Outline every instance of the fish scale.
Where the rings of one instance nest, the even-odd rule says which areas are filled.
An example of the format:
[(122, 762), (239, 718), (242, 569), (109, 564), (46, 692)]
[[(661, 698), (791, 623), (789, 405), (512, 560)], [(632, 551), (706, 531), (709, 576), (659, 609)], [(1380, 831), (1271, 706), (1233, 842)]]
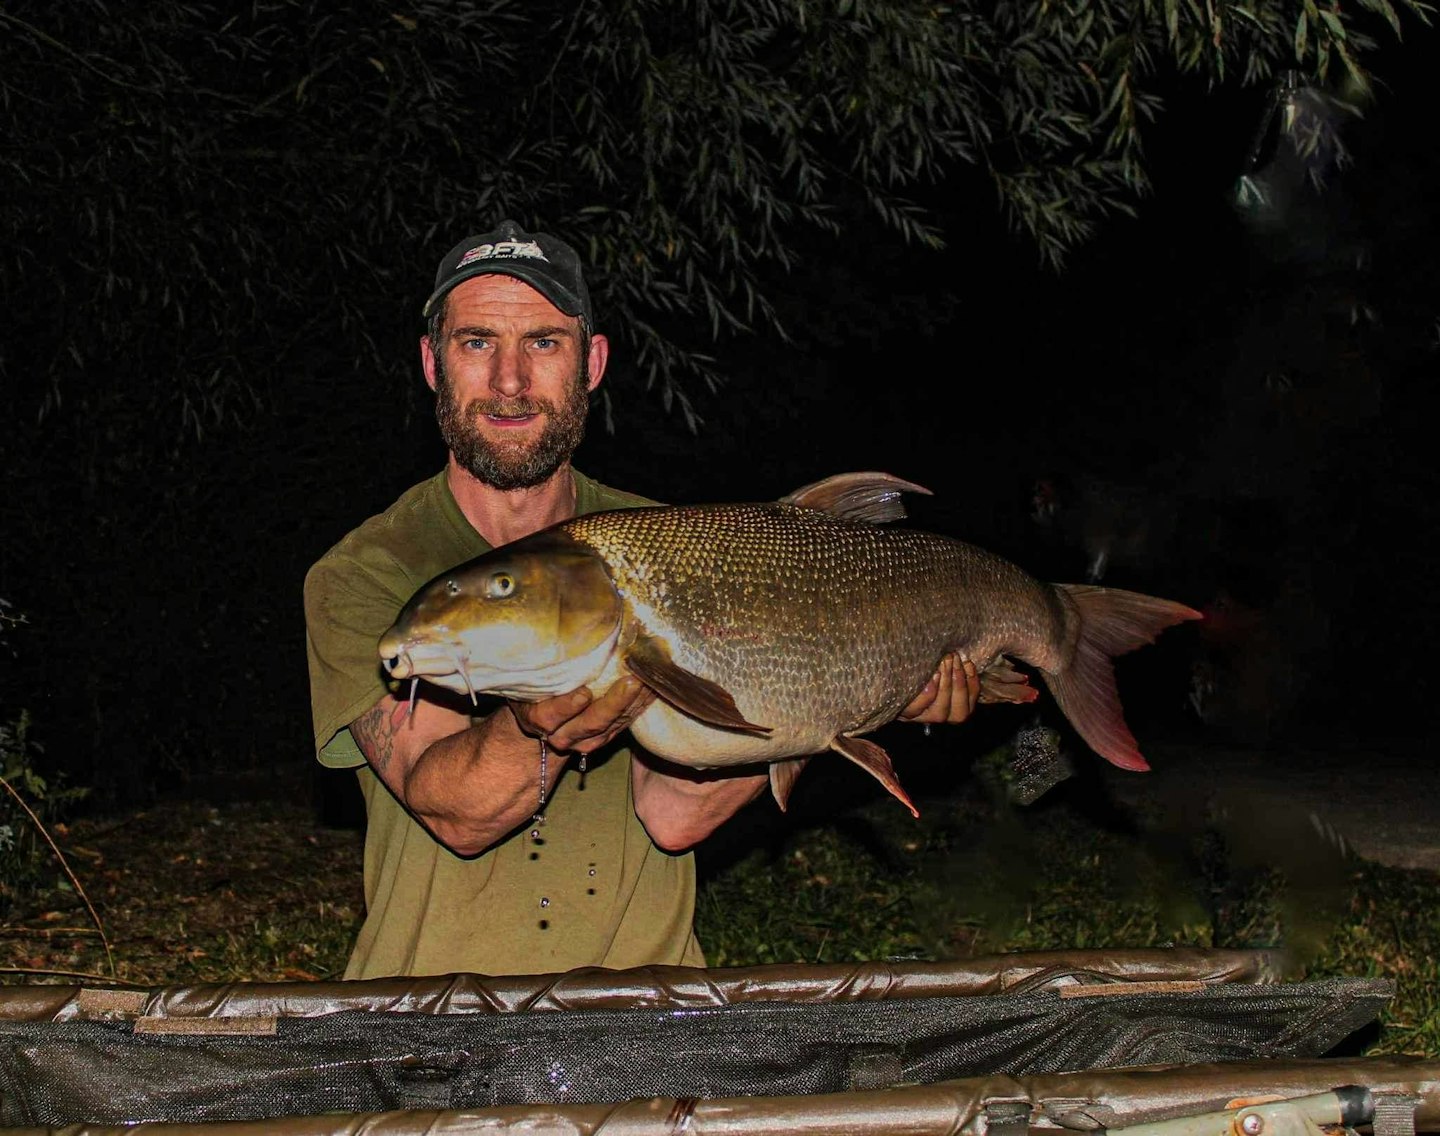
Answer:
[(863, 473), (827, 479), (776, 502), (641, 508), (581, 516), (459, 566), (419, 591), (379, 647), (394, 677), (417, 675), (450, 687), (541, 698), (587, 684), (599, 694), (627, 670), (655, 689), (658, 697), (630, 727), (640, 744), (660, 756), (701, 769), (771, 760), (772, 785), (782, 805), (800, 766), (791, 761), (833, 748), (867, 769), (909, 806), (883, 750), (859, 736), (893, 719), (926, 683), (947, 651), (973, 661), (981, 673), (982, 701), (1030, 702), (1037, 692), (1009, 660), (1036, 667), (1075, 728), (1103, 757), (1128, 768), (1146, 768), (1122, 715), (1109, 658), (1150, 641), (1167, 626), (1199, 615), (1181, 604), (1121, 590), (1040, 582), (1003, 558), (947, 536), (877, 524), (900, 515), (898, 492), (919, 488), (884, 474)]
[[(593, 515), (565, 523), (563, 531), (594, 550), (609, 567), (617, 589), (647, 632), (665, 639), (677, 664), (724, 686), (748, 720), (772, 727), (770, 736), (737, 745), (733, 733), (691, 742), (725, 764), (795, 755), (797, 744), (821, 751), (835, 735), (862, 731), (891, 720), (925, 684), (946, 651), (961, 650), (982, 669), (1003, 652), (1042, 666), (1051, 660), (1061, 618), (1052, 590), (983, 550), (932, 533), (882, 528), (780, 503), (733, 506), (688, 506)], [(1001, 618), (982, 618), (985, 605)]]

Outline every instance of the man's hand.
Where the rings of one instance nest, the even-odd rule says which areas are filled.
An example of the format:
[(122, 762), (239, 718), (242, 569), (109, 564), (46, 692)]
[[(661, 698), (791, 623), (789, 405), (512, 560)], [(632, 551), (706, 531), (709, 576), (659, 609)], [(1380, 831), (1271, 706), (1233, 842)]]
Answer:
[(943, 657), (938, 670), (926, 685), (899, 715), (900, 720), (931, 724), (944, 723), (957, 724), (968, 718), (979, 700), (980, 690), (979, 674), (972, 660), (966, 659), (962, 661), (953, 653)]
[(585, 688), (532, 703), (510, 702), (510, 708), (521, 729), (532, 736), (545, 737), (550, 747), (558, 752), (592, 753), (610, 741), (639, 717), (655, 698), (654, 692), (632, 676), (623, 676), (597, 699)]

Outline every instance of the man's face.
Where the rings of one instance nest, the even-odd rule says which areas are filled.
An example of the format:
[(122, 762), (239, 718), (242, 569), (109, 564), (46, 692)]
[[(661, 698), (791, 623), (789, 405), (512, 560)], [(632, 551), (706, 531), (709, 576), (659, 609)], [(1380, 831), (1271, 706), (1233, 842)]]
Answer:
[(459, 465), (485, 484), (503, 490), (529, 488), (544, 482), (567, 461), (583, 437), (591, 389), (599, 382), (599, 372), (585, 350), (577, 318), (563, 314), (535, 290), (511, 276), (489, 275), (466, 280), (448, 295), (442, 334), (424, 350), (427, 376), (437, 395), (436, 414), (443, 440)]

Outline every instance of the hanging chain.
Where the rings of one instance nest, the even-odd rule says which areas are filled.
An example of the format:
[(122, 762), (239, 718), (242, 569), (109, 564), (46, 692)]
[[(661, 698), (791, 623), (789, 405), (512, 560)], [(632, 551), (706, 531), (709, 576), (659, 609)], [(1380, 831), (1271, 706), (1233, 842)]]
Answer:
[(537, 809), (532, 820), (537, 824), (545, 822), (543, 814), (547, 799), (548, 763), (549, 750), (546, 736), (542, 734), (539, 739), (540, 749), (540, 773)]
[[(548, 766), (549, 750), (547, 736), (539, 735), (540, 751), (540, 773), (537, 806), (531, 822), (539, 825), (545, 823), (544, 811), (548, 798)], [(579, 772), (584, 777), (588, 767), (588, 755), (580, 754), (578, 766)], [(538, 835), (532, 832), (532, 836)]]

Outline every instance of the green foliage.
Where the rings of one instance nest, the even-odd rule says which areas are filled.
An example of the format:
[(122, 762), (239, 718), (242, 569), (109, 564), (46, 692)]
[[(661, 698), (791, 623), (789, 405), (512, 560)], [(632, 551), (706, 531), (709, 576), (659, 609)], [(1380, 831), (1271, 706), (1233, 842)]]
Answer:
[[(30, 715), (22, 709), (16, 718), (0, 724), (0, 799), (0, 914), (35, 888), (46, 885), (63, 870), (36, 825), (49, 826), (65, 818), (70, 807), (86, 795), (86, 788), (64, 785), (63, 778), (47, 780), (35, 765), (43, 749), (32, 737)], [(16, 795), (24, 799), (24, 807), (16, 799)]]
[[(273, 0), (241, 10), (209, 0), (134, 7), (118, 20), (100, 0), (58, 6), (19, 2), (3, 10), (6, 124), (0, 276), (38, 342), (8, 345), (0, 367), (37, 378), (44, 413), (92, 414), (104, 405), (115, 427), (158, 415), (171, 438), (250, 420), (276, 400), (280, 375), (305, 371), (322, 355), (393, 375), (385, 308), (416, 308), (435, 257), (458, 235), (509, 215), (550, 226), (577, 242), (593, 265), (599, 306), (646, 383), (688, 410), (687, 379), (716, 380), (708, 339), (775, 322), (784, 275), (802, 253), (870, 241), (878, 232), (917, 246), (941, 244), (936, 218), (915, 199), (968, 165), (990, 177), (1004, 211), (1052, 263), (1145, 189), (1141, 127), (1159, 113), (1167, 74), (1253, 82), (1289, 65), (1323, 78), (1338, 62), (1358, 84), (1372, 23), (1401, 24), (1387, 0), (1319, 11), (1311, 0), (951, 4), (890, 0), (825, 7), (793, 2), (631, 0), (601, 5), (495, 0), (323, 3)], [(121, 392), (83, 377), (119, 365), (138, 383)]]
[[(63, 779), (47, 780), (38, 766), (44, 748), (33, 738), (31, 716), (24, 708), (14, 717), (0, 723), (0, 916), (18, 899), (61, 873), (61, 867), (37, 827), (63, 818), (68, 808), (85, 795), (85, 789), (63, 786)], [(11, 634), (29, 622), (7, 599), (0, 598), (0, 656), (17, 657)]]

